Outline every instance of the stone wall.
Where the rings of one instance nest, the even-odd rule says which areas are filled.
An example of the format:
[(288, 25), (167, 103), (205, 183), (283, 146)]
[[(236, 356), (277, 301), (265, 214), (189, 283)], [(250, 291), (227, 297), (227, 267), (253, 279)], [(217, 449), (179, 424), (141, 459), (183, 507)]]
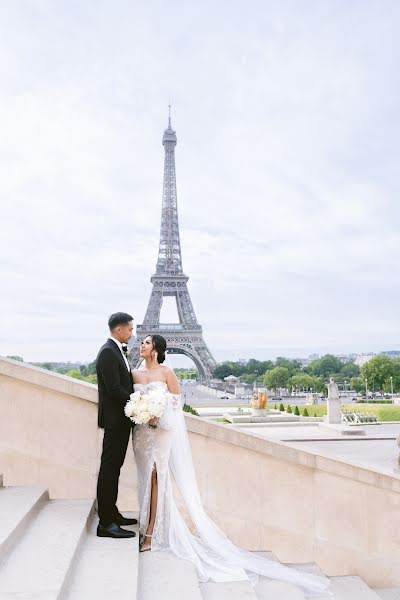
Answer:
[[(236, 543), (253, 550), (272, 550), (280, 560), (287, 562), (316, 561), (327, 575), (359, 574), (370, 586), (400, 586), (400, 477), (387, 475), (376, 470), (359, 467), (292, 448), (287, 443), (272, 441), (228, 426), (187, 415), (186, 420), (200, 490), (207, 512)], [(0, 473), (4, 472), (4, 485), (40, 484), (49, 487), (51, 498), (73, 498), (94, 497), (101, 449), (102, 431), (97, 428), (97, 390), (95, 386), (0, 357)], [(136, 510), (136, 475), (132, 453), (129, 447), (121, 481), (119, 504), (121, 510)]]
[(371, 586), (400, 586), (400, 479), (398, 475), (389, 476), (372, 469), (359, 467), (292, 448), (287, 444), (270, 440), (216, 423), (210, 423), (203, 419), (192, 417), (186, 418), (200, 490), (207, 512), (230, 537), (235, 542), (252, 550), (272, 550), (282, 562), (316, 562), (327, 575), (359, 575)]
[[(95, 498), (103, 431), (97, 427), (97, 386), (12, 360), (0, 358), (0, 471), (4, 476), (4, 485), (42, 485), (48, 487), (51, 498)], [(136, 470), (130, 445), (121, 476), (119, 503), (122, 510), (137, 510), (136, 491)]]

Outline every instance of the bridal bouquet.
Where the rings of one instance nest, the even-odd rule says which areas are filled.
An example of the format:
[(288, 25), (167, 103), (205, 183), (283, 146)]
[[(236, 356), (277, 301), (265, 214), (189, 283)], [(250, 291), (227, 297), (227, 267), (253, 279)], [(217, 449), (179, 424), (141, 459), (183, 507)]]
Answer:
[(147, 424), (151, 427), (155, 428), (158, 426), (149, 424), (150, 420), (155, 417), (160, 418), (163, 414), (168, 402), (172, 398), (172, 394), (159, 390), (152, 390), (144, 394), (138, 390), (130, 395), (130, 400), (126, 403), (124, 411), (126, 416), (131, 419), (134, 423), (142, 425)]

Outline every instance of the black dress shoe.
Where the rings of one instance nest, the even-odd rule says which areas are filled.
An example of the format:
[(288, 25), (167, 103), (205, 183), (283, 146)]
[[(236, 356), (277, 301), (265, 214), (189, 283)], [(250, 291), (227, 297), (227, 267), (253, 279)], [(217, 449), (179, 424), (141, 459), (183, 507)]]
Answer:
[(107, 526), (103, 526), (99, 524), (97, 528), (97, 537), (123, 538), (132, 538), (136, 536), (135, 532), (123, 529), (119, 525), (115, 523), (111, 523), (111, 524)]
[(115, 522), (119, 525), (136, 525), (138, 521), (134, 518), (127, 518), (122, 515), (119, 515), (115, 518)]

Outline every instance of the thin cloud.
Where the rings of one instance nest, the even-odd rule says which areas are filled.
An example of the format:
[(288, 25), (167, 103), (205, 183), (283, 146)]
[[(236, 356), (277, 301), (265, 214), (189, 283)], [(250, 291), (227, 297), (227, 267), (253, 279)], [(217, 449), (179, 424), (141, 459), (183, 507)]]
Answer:
[(397, 2), (302, 2), (284, 1), (187, 4), (157, 1), (138, 7), (121, 0), (111, 6), (90, 2), (82, 4), (24, 1), (0, 8), (0, 96), (3, 109), (0, 115), (1, 213), (0, 262), (2, 286), (0, 321), (0, 354), (21, 354), (28, 360), (91, 360), (106, 334), (106, 317), (115, 310), (129, 310), (140, 323), (147, 307), (158, 252), (163, 168), (162, 132), (166, 124), (166, 104), (173, 103), (173, 123), (179, 139), (176, 151), (179, 209), (184, 271), (189, 275), (190, 293), (208, 345), (219, 360), (241, 356), (273, 357), (275, 352), (296, 355), (310, 351), (357, 351), (399, 347), (398, 302), (400, 284), (398, 148), (399, 133), (397, 65), (400, 7)]

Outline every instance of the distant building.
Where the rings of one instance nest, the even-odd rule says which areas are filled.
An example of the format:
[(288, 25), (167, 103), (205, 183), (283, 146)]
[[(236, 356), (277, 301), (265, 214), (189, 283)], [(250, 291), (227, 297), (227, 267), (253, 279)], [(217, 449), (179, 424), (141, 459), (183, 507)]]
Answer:
[(314, 359), (308, 358), (296, 357), (294, 360), (300, 363), (302, 367), (308, 366), (312, 360), (316, 360)]
[(239, 381), (239, 378), (232, 375), (230, 375), (224, 378), (224, 380), (228, 383), (235, 383)]
[(320, 354), (316, 353), (313, 353), (309, 355), (308, 358), (302, 357), (296, 357), (294, 360), (299, 362), (300, 363), (302, 367), (308, 366), (312, 361), (317, 360), (320, 358)]
[(357, 357), (357, 355), (353, 353), (349, 354), (340, 354), (336, 355), (336, 358), (341, 361), (344, 362), (354, 362)]
[(392, 350), (388, 351), (383, 351), (379, 353), (382, 354), (391, 358), (397, 359), (400, 358), (400, 351), (398, 350)]
[(354, 363), (361, 367), (362, 366), (375, 356), (376, 356), (376, 354), (372, 352), (368, 353), (364, 353), (357, 355), (354, 361)]
[(239, 358), (241, 359), (238, 359), (238, 363), (242, 365), (246, 365), (248, 363), (248, 359), (243, 358)]

